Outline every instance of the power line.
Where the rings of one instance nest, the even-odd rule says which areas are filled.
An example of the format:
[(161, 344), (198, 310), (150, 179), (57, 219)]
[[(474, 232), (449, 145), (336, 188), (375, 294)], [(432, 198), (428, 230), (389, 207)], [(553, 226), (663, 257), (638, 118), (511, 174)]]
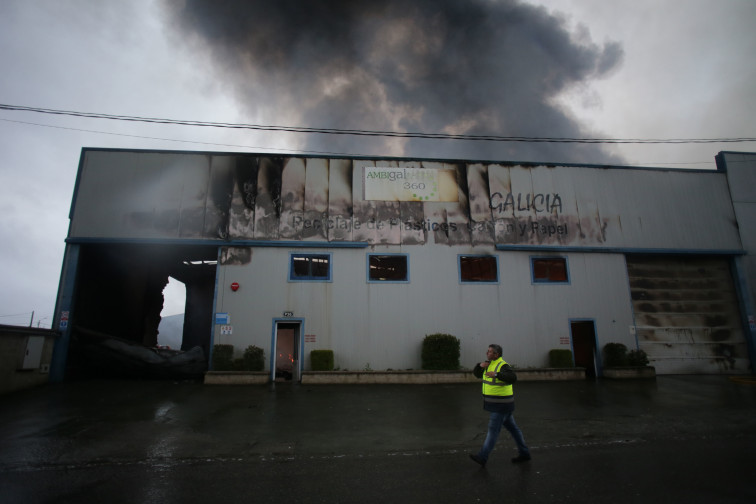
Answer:
[(0, 318), (10, 317), (23, 316), (28, 316), (34, 313), (33, 311), (29, 311), (31, 312), (27, 312), (18, 314), (10, 314), (0, 315)]
[(189, 143), (194, 144), (241, 148), (248, 149), (260, 149), (291, 152), (298, 153), (306, 153), (332, 155), (344, 155), (344, 153), (337, 152), (308, 150), (280, 148), (267, 146), (265, 147), (246, 145), (212, 142), (208, 142), (193, 140), (188, 140), (160, 137), (103, 131), (46, 124), (1, 118), (0, 121), (49, 128), (90, 133), (125, 137), (159, 141)]
[(632, 139), (541, 137), (484, 135), (470, 135), (414, 132), (379, 131), (352, 129), (325, 128), (214, 122), (106, 114), (22, 106), (6, 104), (0, 104), (0, 110), (16, 111), (120, 121), (234, 129), (339, 135), (432, 139), (441, 140), (456, 140), (502, 142), (559, 143), (610, 144), (690, 144), (755, 142), (756, 137), (716, 138), (664, 139)]
[[(240, 148), (256, 150), (277, 151), (283, 151), (292, 153), (324, 155), (343, 156), (347, 156), (351, 154), (343, 152), (302, 149), (291, 149), (279, 147), (245, 145), (216, 142), (208, 142), (196, 140), (189, 140), (161, 137), (112, 132), (63, 126), (0, 118), (0, 121), (49, 128), (90, 133), (158, 141), (175, 142), (203, 145)], [(689, 161), (687, 162), (657, 162), (635, 163), (623, 164), (623, 166), (657, 166), (668, 165), (672, 166), (693, 165), (710, 165), (713, 161)]]
[[(0, 314), (0, 318), (4, 319), (9, 318), (15, 318), (15, 320), (7, 321), (3, 321), (4, 325), (19, 327), (33, 327), (36, 321), (36, 327), (50, 328), (52, 321), (51, 322), (52, 315), (45, 315), (36, 319), (34, 317), (36, 311), (30, 311), (30, 312), (11, 314)], [(22, 322), (18, 321), (19, 317), (24, 317), (26, 319)], [(43, 324), (46, 319), (48, 321)]]

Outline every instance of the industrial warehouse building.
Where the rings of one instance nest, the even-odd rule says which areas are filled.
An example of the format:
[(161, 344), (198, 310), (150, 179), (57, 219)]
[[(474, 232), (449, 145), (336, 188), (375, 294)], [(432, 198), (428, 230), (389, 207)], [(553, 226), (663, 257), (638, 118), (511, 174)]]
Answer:
[(82, 342), (93, 335), (114, 337), (146, 347), (156, 346), (165, 285), (169, 276), (185, 283), (187, 295), (182, 350), (201, 349), (206, 362), (215, 344), (232, 344), (238, 357), (251, 344), (263, 349), (271, 379), (283, 373), (295, 380), (310, 368), (310, 351), (332, 349), (338, 370), (420, 369), (422, 341), (427, 334), (448, 333), (460, 338), (462, 365), (473, 366), (491, 342), (503, 345), (506, 360), (521, 368), (546, 367), (551, 349), (572, 349), (576, 364), (601, 377), (601, 350), (608, 342), (645, 350), (658, 374), (694, 373), (749, 374), (754, 356), (756, 260), (756, 154), (720, 152), (716, 171), (479, 161), (299, 156), (203, 152), (137, 151), (86, 148), (81, 152), (54, 325), (61, 333), (53, 358), (52, 380), (61, 379), (70, 368), (95, 365)]

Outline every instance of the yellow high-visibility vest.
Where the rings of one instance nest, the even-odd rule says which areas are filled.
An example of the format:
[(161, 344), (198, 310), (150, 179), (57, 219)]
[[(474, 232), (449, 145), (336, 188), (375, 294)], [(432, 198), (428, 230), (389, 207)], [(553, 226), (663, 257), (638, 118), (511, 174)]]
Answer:
[(486, 373), (492, 371), (498, 373), (501, 367), (507, 364), (501, 357), (491, 362), (490, 362), (482, 377), (483, 382), (482, 387), (482, 392), (484, 396), (513, 396), (513, 386), (499, 380), (495, 377), (490, 377), (486, 376)]

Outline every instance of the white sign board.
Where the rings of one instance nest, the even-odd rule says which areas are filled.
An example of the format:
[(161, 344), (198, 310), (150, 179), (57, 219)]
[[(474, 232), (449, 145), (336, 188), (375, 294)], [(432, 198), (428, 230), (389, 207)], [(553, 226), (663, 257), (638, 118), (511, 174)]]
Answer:
[(364, 167), (364, 181), (364, 200), (388, 201), (448, 202), (458, 202), (458, 189), (455, 170), (450, 169), (378, 167)]

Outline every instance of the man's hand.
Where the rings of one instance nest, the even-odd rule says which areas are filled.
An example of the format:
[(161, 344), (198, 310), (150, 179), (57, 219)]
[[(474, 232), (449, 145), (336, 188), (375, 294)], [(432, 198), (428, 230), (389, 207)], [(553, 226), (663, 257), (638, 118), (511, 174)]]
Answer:
[(487, 368), (489, 365), (489, 361), (484, 361), (480, 363), (479, 362), (479, 366), (484, 369), (488, 369)]
[(490, 371), (485, 373), (485, 376), (490, 377), (496, 377), (497, 373), (493, 371)]

